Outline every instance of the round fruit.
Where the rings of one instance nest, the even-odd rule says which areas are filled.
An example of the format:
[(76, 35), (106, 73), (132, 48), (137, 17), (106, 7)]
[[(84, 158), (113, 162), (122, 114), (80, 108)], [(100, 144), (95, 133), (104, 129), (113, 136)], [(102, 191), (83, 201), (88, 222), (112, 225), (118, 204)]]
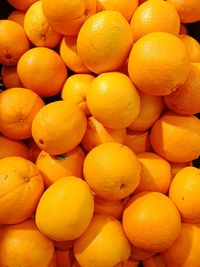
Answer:
[(24, 21), (24, 29), (30, 41), (36, 46), (42, 46), (46, 47), (53, 48), (58, 45), (59, 41), (60, 43), (61, 37), (62, 35), (52, 29), (44, 15), (42, 8), (42, 1), (36, 1), (28, 10), (26, 13)]
[(73, 1), (67, 0), (60, 0), (58, 5), (57, 0), (43, 0), (42, 3), (43, 10), (44, 14), (52, 28), (56, 31), (63, 34), (64, 35), (77, 35), (81, 27), (85, 21), (88, 17), (96, 12), (96, 0), (85, 0), (87, 1), (77, 0)]
[(30, 219), (26, 221), (18, 224), (9, 226), (5, 226), (0, 229), (0, 266), (3, 267), (12, 266), (35, 267), (48, 267), (50, 263), (53, 256), (54, 251), (54, 247), (53, 242), (46, 237), (41, 233), (38, 230), (33, 219)]
[(0, 223), (5, 224), (15, 224), (27, 219), (34, 214), (35, 211), (40, 198), (43, 192), (43, 179), (37, 167), (31, 162), (20, 157), (8, 157), (0, 160)]
[(74, 255), (78, 262), (81, 266), (94, 267), (92, 266), (99, 267), (103, 266), (105, 267), (118, 266), (117, 264), (123, 263), (129, 258), (131, 250), (130, 249), (130, 245), (123, 231), (121, 223), (116, 219), (110, 216), (106, 215), (94, 215), (90, 225), (80, 238), (75, 241), (74, 248)]
[(188, 52), (189, 56), (191, 62), (200, 62), (200, 45), (197, 40), (196, 40), (190, 36), (185, 34), (181, 34), (179, 37), (185, 46)]
[(128, 68), (129, 75), (132, 80), (138, 89), (147, 94), (154, 95), (167, 95), (176, 90), (180, 85), (184, 83), (187, 77), (189, 70), (189, 59), (186, 48), (179, 38), (169, 33), (163, 32), (154, 32), (144, 36), (137, 41), (133, 46), (129, 57)]
[[(177, 237), (180, 231), (181, 225), (181, 221), (179, 213), (177, 209), (171, 200), (166, 196), (160, 193), (156, 192), (143, 192), (135, 195), (129, 202), (124, 210), (123, 219), (123, 224), (124, 230), (128, 238), (133, 245), (144, 250), (152, 252), (157, 252), (162, 251), (170, 247)], [(153, 213), (153, 219), (151, 218)]]
[(147, 152), (151, 150), (150, 137), (149, 133), (148, 131), (144, 132), (139, 132), (133, 131), (129, 129), (127, 129), (127, 134), (125, 138), (124, 145), (125, 145), (135, 152), (136, 154), (144, 152)]
[(127, 147), (123, 145), (118, 143), (111, 142), (102, 144), (96, 147), (89, 152), (85, 158), (83, 172), (84, 170), (84, 176), (89, 185), (93, 190), (96, 193), (100, 196), (107, 199), (116, 200), (122, 199), (126, 197), (132, 193), (138, 185), (140, 181), (140, 165), (138, 160), (135, 154), (132, 150)]
[(20, 78), (25, 87), (32, 90), (42, 97), (53, 96), (57, 94), (61, 91), (63, 85), (67, 77), (67, 70), (64, 63), (59, 55), (54, 51), (48, 48), (44, 47), (37, 47), (31, 49), (24, 54), (20, 59), (17, 66), (17, 71)]
[[(37, 113), (44, 105), (43, 101), (37, 94), (30, 90), (23, 88), (11, 88), (4, 91), (0, 93), (0, 132), (9, 137), (15, 139), (25, 139), (31, 137), (31, 129), (33, 120)], [(28, 100), (28, 105), (27, 103)]]
[(16, 65), (12, 66), (3, 65), (1, 73), (2, 80), (5, 87), (6, 88), (23, 87), (22, 83), (19, 78), (19, 76), (17, 72), (17, 67)]
[(11, 65), (15, 65), (18, 61), (21, 56), (29, 49), (30, 45), (28, 39), (22, 26), (20, 25), (16, 22), (9, 20), (0, 20), (0, 64)]
[(114, 129), (120, 129), (125, 128), (131, 124), (138, 115), (140, 111), (140, 98), (138, 92), (127, 75), (117, 72), (109, 72), (107, 73), (103, 73), (94, 79), (89, 87), (86, 95), (86, 99), (87, 105), (93, 117), (103, 124), (105, 126)]
[(8, 17), (8, 21), (9, 20), (16, 22), (22, 26), (23, 28), (24, 26), (24, 18), (26, 13), (23, 11), (16, 10), (12, 11)]
[(151, 0), (147, 1), (138, 7), (133, 15), (130, 23), (133, 34), (134, 41), (138, 40), (138, 39), (147, 34), (153, 32), (167, 32), (175, 35), (178, 36), (180, 27), (180, 19), (178, 14), (176, 10), (172, 5), (165, 1), (161, 0)]
[(127, 58), (131, 48), (132, 44), (132, 36), (130, 26), (126, 19), (118, 12), (116, 11), (105, 10), (107, 11), (102, 11), (90, 17), (84, 24), (80, 30), (78, 35), (77, 44), (77, 51), (86, 67), (90, 70), (95, 73), (100, 73), (108, 71), (112, 71), (116, 70), (124, 64)]
[(86, 182), (79, 178), (71, 176), (61, 178), (53, 184), (45, 191), (40, 200), (36, 212), (36, 223), (39, 230), (47, 236), (52, 239), (58, 241), (72, 240), (77, 238), (82, 235), (89, 225), (91, 221), (94, 209), (94, 200), (92, 192)]
[(172, 112), (166, 112), (160, 119), (156, 121), (152, 128), (150, 136), (151, 144), (155, 152), (167, 160), (173, 162), (179, 162), (177, 163), (185, 162), (189, 162), (197, 158), (200, 154), (200, 123), (199, 119), (193, 116), (182, 116)]
[(194, 167), (188, 167), (184, 168), (177, 173), (172, 182), (170, 186), (169, 195), (169, 196), (175, 204), (179, 211), (181, 215), (182, 219), (182, 221), (190, 223), (200, 223), (200, 202), (198, 192), (200, 189), (200, 170)]
[(66, 101), (56, 101), (47, 105), (40, 110), (37, 114), (33, 122), (32, 129), (32, 134), (35, 141), (38, 146), (43, 150), (51, 154), (56, 155), (65, 153), (75, 148), (81, 141), (84, 135), (86, 129), (86, 125), (87, 121), (84, 113), (78, 106), (71, 104)]

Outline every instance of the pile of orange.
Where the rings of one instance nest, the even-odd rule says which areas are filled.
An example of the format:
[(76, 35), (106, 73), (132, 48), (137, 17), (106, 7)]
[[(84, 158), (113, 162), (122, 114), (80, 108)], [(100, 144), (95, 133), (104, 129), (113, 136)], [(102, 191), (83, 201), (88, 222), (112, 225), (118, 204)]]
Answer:
[(13, 10), (6, 19), (0, 19), (0, 63), (2, 67), (1, 75), (4, 89), (0, 94), (0, 267), (199, 267), (200, 219), (200, 170), (192, 164), (200, 156), (200, 122), (197, 115), (200, 111), (200, 43), (188, 34), (187, 23), (200, 22), (200, 7), (199, 0), (139, 0), (50, 0), (6, 0)]

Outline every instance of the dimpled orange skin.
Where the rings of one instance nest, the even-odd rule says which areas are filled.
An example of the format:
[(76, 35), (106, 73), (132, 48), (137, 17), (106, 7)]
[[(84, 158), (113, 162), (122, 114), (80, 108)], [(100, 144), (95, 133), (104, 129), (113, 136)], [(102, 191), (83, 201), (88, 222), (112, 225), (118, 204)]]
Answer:
[[(180, 231), (181, 225), (181, 221), (179, 213), (176, 207), (171, 200), (166, 196), (158, 192), (143, 192), (133, 196), (131, 200), (127, 204), (124, 211), (123, 218), (123, 227), (126, 234), (130, 242), (135, 246), (144, 250), (151, 252), (158, 252), (163, 251), (169, 247), (170, 247), (177, 237)], [(152, 213), (153, 215), (153, 221), (152, 218)]]
[(166, 267), (180, 267), (178, 266), (184, 267), (199, 266), (199, 254), (200, 232), (200, 225), (198, 224), (190, 224), (182, 223), (181, 231), (174, 243), (166, 250), (161, 254), (161, 255)]
[(83, 153), (82, 149), (78, 146), (72, 150), (66, 153), (60, 155), (54, 156), (42, 150), (37, 159), (36, 164), (40, 171), (43, 177), (44, 181), (46, 187), (50, 187), (49, 186), (60, 178), (68, 176), (72, 176), (83, 177), (83, 170), (82, 172), (84, 157), (85, 159), (84, 151)]
[(64, 36), (60, 44), (60, 55), (63, 60), (68, 68), (74, 72), (77, 73), (89, 73), (91, 72), (83, 63), (77, 51), (77, 35), (73, 36)]
[(180, 163), (185, 162), (189, 162), (193, 160), (199, 156), (200, 152), (200, 121), (194, 116), (182, 116), (177, 114), (173, 112), (167, 112), (163, 114), (163, 115), (153, 126), (151, 131), (150, 138), (151, 144), (155, 152), (167, 160), (172, 162), (176, 162)]
[(159, 192), (165, 194), (168, 192), (170, 184), (172, 179), (171, 172), (171, 167), (169, 163), (166, 160), (154, 153), (146, 152), (137, 155), (139, 160), (141, 164), (141, 178), (140, 183), (135, 192), (152, 191)]
[(196, 21), (200, 20), (200, 8), (199, 1), (197, 0), (166, 0), (170, 3), (175, 7), (180, 17), (181, 22), (186, 23), (196, 22)]
[(42, 8), (42, 1), (36, 1), (27, 11), (24, 20), (24, 29), (30, 41), (36, 46), (52, 48), (56, 47), (59, 43), (61, 39), (62, 35), (59, 33), (54, 31), (48, 23), (48, 22), (44, 15)]
[(180, 27), (180, 19), (178, 14), (176, 10), (172, 5), (165, 1), (161, 0), (151, 0), (147, 1), (138, 7), (132, 17), (130, 24), (133, 34), (134, 41), (138, 40), (138, 39), (147, 34), (153, 32), (167, 32), (175, 35), (178, 36)]
[(31, 162), (21, 157), (16, 157), (7, 157), (0, 160), (0, 223), (5, 224), (13, 224), (18, 223), (27, 219), (34, 214), (38, 203), (40, 198), (43, 193), (44, 186), (43, 183), (43, 179), (37, 167)]
[(82, 235), (89, 225), (91, 221), (93, 215), (94, 209), (94, 199), (93, 194), (86, 182), (79, 178), (71, 176), (61, 178), (49, 187), (44, 193), (40, 199), (36, 212), (36, 224), (39, 230), (47, 236), (52, 239), (56, 241), (61, 241), (72, 240), (77, 238)]
[(17, 156), (22, 157), (26, 159), (29, 159), (29, 152), (28, 148), (23, 141), (19, 140), (17, 140), (11, 139), (1, 134), (0, 135), (0, 159), (3, 158), (11, 156)]
[(83, 24), (88, 18), (90, 16), (96, 13), (96, 1), (94, 0), (77, 0), (73, 1), (67, 0), (63, 0), (59, 1), (59, 6), (57, 0), (43, 0), (42, 3), (43, 11), (45, 16), (50, 24), (54, 30), (65, 35), (77, 35), (80, 29)]
[(86, 128), (87, 120), (83, 111), (77, 106), (64, 101), (56, 101), (47, 105), (40, 110), (37, 114), (33, 122), (32, 127), (32, 134), (35, 141), (38, 146), (43, 150), (51, 154), (56, 155), (68, 152), (77, 146), (81, 141), (84, 135)]
[(94, 215), (90, 225), (80, 238), (75, 241), (74, 250), (74, 254), (76, 259), (81, 266), (94, 267), (92, 266), (99, 267), (105, 266), (103, 267), (119, 266), (129, 258), (131, 250), (130, 245), (126, 236), (125, 235), (121, 224), (118, 220), (111, 216), (98, 214), (100, 215)]
[(77, 51), (86, 67), (93, 72), (98, 74), (103, 72), (112, 71), (116, 70), (122, 66), (125, 62), (131, 49), (133, 40), (129, 23), (127, 21), (119, 12), (107, 10), (97, 13), (89, 18), (84, 24), (80, 30), (78, 35), (77, 44)]
[(200, 208), (198, 193), (200, 186), (200, 170), (194, 167), (190, 166), (188, 166), (179, 171), (174, 178), (170, 186), (169, 195), (169, 196), (175, 204), (177, 207), (181, 215), (183, 221), (187, 223), (200, 223)]
[(18, 62), (17, 67), (17, 72), (20, 79), (26, 88), (28, 88), (32, 90), (42, 97), (53, 96), (60, 92), (65, 81), (68, 73), (64, 63), (60, 56), (53, 50), (45, 47), (34, 47), (22, 55), (22, 56)]
[(8, 0), (7, 2), (11, 5), (18, 10), (25, 11), (34, 3), (38, 0)]
[(12, 266), (35, 267), (48, 267), (50, 263), (53, 256), (54, 250), (53, 242), (46, 237), (40, 232), (38, 230), (33, 219), (28, 220), (21, 223), (8, 226), (5, 226), (0, 229), (0, 266), (3, 267)]
[(121, 144), (113, 142), (109, 142), (100, 145), (91, 150), (87, 155), (85, 159), (84, 164), (83, 170), (85, 179), (92, 189), (96, 193), (100, 196), (107, 199), (116, 200), (122, 199), (126, 197), (132, 193), (138, 185), (140, 180), (140, 171), (141, 171), (139, 162), (135, 154), (132, 150), (125, 146)]
[[(33, 120), (38, 111), (44, 106), (44, 102), (37, 94), (30, 90), (23, 88), (11, 88), (4, 91), (0, 93), (0, 131), (7, 136), (14, 139), (25, 139), (31, 137), (31, 128)], [(26, 104), (28, 100), (28, 105)]]
[(109, 72), (107, 73), (103, 73), (94, 79), (89, 87), (86, 95), (86, 99), (87, 105), (93, 117), (103, 124), (105, 126), (109, 128), (116, 129), (121, 129), (125, 128), (131, 124), (138, 115), (140, 111), (140, 98), (138, 93), (135, 87), (127, 75), (117, 72)]
[(89, 117), (87, 122), (87, 126), (84, 137), (83, 137), (82, 141), (82, 145), (84, 149), (88, 152), (95, 147), (103, 143), (110, 142), (117, 142), (123, 144), (126, 138), (126, 128), (122, 129), (112, 129), (104, 126), (93, 117)]
[[(171, 93), (170, 95), (164, 97), (165, 104), (166, 104), (169, 109), (179, 114), (184, 115), (192, 115), (197, 113), (200, 112), (200, 67), (200, 63), (190, 64), (190, 70), (186, 80), (184, 84), (179, 87), (176, 91)], [(199, 65), (198, 69), (197, 64)]]
[(144, 36), (137, 41), (133, 46), (129, 57), (128, 68), (129, 75), (131, 79), (137, 88), (143, 92), (147, 94), (154, 95), (167, 95), (176, 90), (178, 86), (184, 83), (187, 77), (189, 70), (189, 59), (186, 48), (179, 38), (169, 33), (163, 32), (154, 32)]
[(28, 39), (22, 26), (20, 25), (16, 22), (9, 20), (0, 20), (0, 30), (1, 28), (0, 37), (0, 64), (11, 65), (15, 65), (18, 61), (21, 56), (30, 48), (30, 44)]

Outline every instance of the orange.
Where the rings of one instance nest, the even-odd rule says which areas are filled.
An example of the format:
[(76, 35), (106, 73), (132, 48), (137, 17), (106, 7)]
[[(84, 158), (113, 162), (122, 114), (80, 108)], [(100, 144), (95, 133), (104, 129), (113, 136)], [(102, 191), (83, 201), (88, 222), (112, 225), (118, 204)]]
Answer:
[(36, 46), (40, 46), (44, 47), (53, 48), (58, 45), (61, 39), (61, 34), (57, 32), (52, 29), (44, 15), (42, 8), (42, 1), (36, 1), (33, 5), (32, 4), (28, 10), (27, 10), (24, 21), (24, 29), (30, 41)]
[(140, 181), (140, 164), (135, 154), (132, 150), (125, 146), (121, 144), (113, 142), (109, 142), (100, 145), (91, 150), (87, 155), (85, 159), (84, 164), (83, 170), (85, 179), (94, 192), (100, 196), (107, 199), (113, 200), (117, 200), (122, 199), (128, 196), (135, 190), (138, 185)]
[(104, 126), (93, 117), (89, 117), (87, 122), (87, 126), (85, 134), (82, 140), (82, 144), (84, 149), (88, 152), (89, 151), (95, 147), (101, 144), (109, 142), (113, 142), (124, 143), (126, 136), (126, 130), (125, 128), (121, 129), (112, 129)]
[(197, 117), (191, 116), (182, 116), (172, 112), (166, 112), (160, 119), (156, 121), (152, 128), (150, 136), (151, 144), (155, 152), (167, 160), (173, 162), (177, 162), (179, 163), (192, 161), (200, 155), (200, 122)]
[(64, 36), (60, 44), (60, 55), (63, 60), (68, 68), (76, 73), (89, 73), (90, 71), (83, 63), (77, 51), (77, 35), (75, 36)]
[(33, 139), (34, 138), (32, 138), (28, 140), (27, 143), (29, 150), (29, 157), (32, 162), (35, 163), (37, 158), (41, 151), (42, 150), (38, 147)]
[(13, 88), (3, 91), (0, 95), (0, 132), (11, 138), (16, 139), (23, 139), (31, 137), (31, 130), (32, 122), (36, 114), (44, 105), (44, 103), (40, 97), (35, 93), (30, 90), (23, 88)]
[(200, 225), (198, 224), (190, 224), (182, 223), (181, 231), (178, 237), (175, 241), (167, 250), (162, 253), (162, 257), (164, 261), (166, 267), (179, 267), (177, 266), (186, 267), (199, 266), (199, 254), (200, 232)]
[(118, 12), (116, 11), (105, 10), (107, 11), (102, 11), (90, 17), (84, 24), (81, 28), (78, 35), (77, 44), (77, 49), (79, 56), (80, 54), (81, 59), (88, 69), (95, 73), (99, 73), (116, 70), (122, 66), (125, 62), (132, 46), (132, 35), (130, 26), (126, 19)]
[(8, 20), (14, 21), (21, 25), (23, 28), (24, 26), (24, 22), (25, 12), (17, 10), (13, 10), (15, 11), (12, 11), (8, 17)]
[(158, 254), (144, 261), (142, 261), (142, 266), (145, 267), (166, 267), (160, 255)]
[(13, 156), (17, 156), (22, 157), (26, 159), (29, 159), (29, 152), (27, 146), (22, 141), (18, 140), (14, 140), (7, 137), (1, 134), (0, 135), (0, 159), (7, 157)]
[(179, 33), (180, 35), (183, 34), (187, 35), (188, 34), (188, 30), (185, 24), (181, 23), (180, 25), (180, 29)]
[(147, 251), (144, 250), (139, 248), (132, 245), (131, 246), (131, 259), (135, 260), (136, 261), (142, 261), (147, 259), (151, 257), (156, 253)]
[(191, 62), (200, 62), (200, 45), (197, 40), (190, 36), (186, 34), (181, 34), (179, 37), (185, 46), (188, 52), (189, 56)]
[(84, 135), (86, 129), (86, 125), (87, 121), (84, 113), (78, 106), (71, 104), (66, 101), (56, 101), (46, 105), (40, 110), (35, 117), (32, 127), (32, 134), (35, 141), (38, 146), (43, 150), (51, 154), (55, 155), (65, 153), (75, 148), (81, 141)]
[(48, 48), (42, 47), (37, 47), (31, 49), (24, 54), (20, 59), (17, 66), (17, 71), (20, 78), (25, 87), (32, 90), (42, 97), (52, 96), (58, 94), (61, 90), (64, 83), (67, 77), (67, 70), (64, 63), (59, 55), (54, 51)]
[(57, 0), (43, 0), (42, 3), (44, 14), (47, 19), (54, 30), (61, 33), (65, 35), (74, 35), (78, 34), (79, 31), (84, 22), (88, 19), (87, 18), (96, 12), (96, 0), (84, 0), (86, 1), (78, 0), (73, 1), (67, 0), (63, 0), (59, 1), (59, 6)]
[(129, 21), (130, 21), (132, 16), (136, 9), (138, 5), (138, 0), (123, 0), (125, 1), (117, 0), (97, 0), (97, 7), (98, 11), (107, 10), (114, 10), (119, 12)]
[(78, 105), (84, 112), (87, 115), (91, 114), (90, 113), (87, 106), (86, 101), (86, 97), (87, 91), (90, 85), (94, 78), (94, 76), (89, 74), (73, 74), (75, 75), (71, 75), (66, 81), (62, 89), (61, 95), (62, 99)]
[(38, 0), (7, 0), (7, 2), (15, 8), (19, 10), (26, 11), (33, 3), (37, 1)]
[(189, 59), (186, 48), (179, 38), (169, 33), (163, 32), (154, 32), (146, 35), (141, 38), (134, 44), (129, 57), (128, 69), (129, 75), (132, 80), (138, 89), (147, 94), (154, 95), (167, 95), (176, 90), (180, 85), (184, 83), (187, 77), (189, 70)]
[(72, 150), (66, 153), (54, 156), (42, 150), (37, 159), (36, 164), (42, 175), (44, 180), (45, 186), (48, 187), (60, 178), (68, 176), (73, 176), (82, 177), (83, 175), (83, 162), (85, 157), (84, 153), (81, 148), (77, 146)]
[(36, 223), (39, 230), (47, 236), (52, 239), (58, 241), (72, 240), (77, 238), (82, 235), (89, 225), (91, 221), (94, 209), (94, 200), (92, 192), (86, 182), (79, 178), (71, 176), (61, 178), (48, 188), (44, 193), (40, 199), (36, 212)]
[(16, 65), (12, 66), (3, 65), (1, 73), (3, 84), (5, 87), (5, 88), (22, 87), (23, 87), (23, 86), (19, 78), (19, 75), (17, 73), (17, 67)]
[(172, 5), (167, 2), (163, 0), (149, 0), (144, 3), (138, 7), (132, 17), (130, 24), (133, 34), (134, 41), (138, 40), (138, 39), (147, 34), (154, 32), (167, 32), (175, 35), (178, 36), (180, 27), (180, 19), (178, 14), (176, 10)]
[(171, 168), (171, 174), (173, 179), (177, 173), (181, 170), (187, 166), (188, 166), (188, 162), (178, 163), (176, 163), (170, 162)]
[(43, 180), (41, 175), (37, 167), (31, 162), (23, 158), (19, 157), (8, 157), (0, 160), (0, 223), (5, 224), (15, 224), (27, 219), (34, 214), (36, 208), (39, 200), (43, 192)]
[(146, 152), (137, 155), (139, 160), (141, 164), (141, 178), (140, 183), (136, 190), (138, 192), (148, 191), (152, 191), (159, 192), (165, 194), (167, 193), (172, 179), (171, 172), (171, 167), (169, 163), (166, 160), (154, 153)]
[(190, 223), (200, 223), (200, 208), (198, 191), (200, 188), (200, 170), (194, 167), (188, 166), (179, 171), (174, 178), (170, 186), (169, 195), (169, 196), (175, 204), (179, 211), (181, 215), (182, 219), (182, 221)]
[(35, 224), (33, 218), (26, 221), (18, 224), (9, 226), (5, 226), (0, 229), (0, 266), (3, 267), (9, 266), (38, 267), (48, 267), (50, 263), (53, 256), (54, 251), (53, 242), (46, 237), (41, 233), (38, 230)]
[(117, 266), (124, 262), (129, 258), (131, 250), (130, 249), (130, 245), (123, 231), (121, 223), (116, 219), (110, 216), (106, 215), (94, 215), (91, 223), (87, 229), (80, 238), (75, 241), (74, 250), (74, 254), (76, 259), (81, 266), (94, 267), (102, 267), (102, 266), (106, 267)]
[(126, 234), (131, 243), (135, 246), (144, 250), (152, 252), (156, 252), (163, 251), (169, 247), (170, 247), (177, 237), (180, 231), (181, 225), (181, 221), (179, 213), (177, 209), (171, 200), (166, 196), (158, 192), (143, 192), (135, 195), (129, 202), (124, 210), (123, 219), (123, 227)]
[(122, 201), (120, 200), (108, 200), (101, 197), (95, 194), (94, 197), (94, 213), (97, 214), (103, 214), (112, 216), (116, 218), (121, 218), (123, 211), (124, 206)]
[(175, 112), (179, 114), (186, 115), (191, 115), (200, 112), (200, 63), (195, 63), (199, 65), (199, 67), (193, 64), (190, 65), (190, 70), (186, 80), (177, 90), (173, 92), (169, 95), (164, 98), (166, 104), (168, 108)]
[(71, 251), (68, 250), (66, 251), (55, 250), (56, 260), (56, 267), (71, 267), (72, 265), (72, 260)]
[(69, 240), (67, 241), (54, 241), (54, 243), (55, 249), (60, 250), (68, 250), (72, 249), (74, 244), (74, 240)]
[(0, 64), (11, 65), (15, 65), (18, 61), (21, 56), (28, 50), (30, 46), (28, 38), (27, 38), (24, 30), (23, 27), (16, 22), (9, 20), (0, 20)]
[(180, 17), (181, 22), (185, 23), (189, 23), (199, 21), (200, 19), (200, 9), (199, 0), (166, 0), (170, 3), (175, 7)]
[(124, 144), (136, 153), (136, 154), (144, 152), (147, 152), (151, 150), (150, 140), (150, 136), (148, 131), (144, 132), (136, 132), (129, 129), (127, 129), (127, 134), (125, 139)]
[(48, 267), (57, 267), (56, 260), (56, 256), (54, 252), (54, 255), (50, 264)]
[(131, 124), (138, 115), (140, 111), (140, 98), (138, 93), (128, 76), (119, 72), (110, 72), (106, 73), (103, 73), (94, 79), (89, 87), (86, 95), (86, 99), (87, 105), (93, 117), (103, 124), (105, 126), (114, 129), (120, 129), (125, 128)]
[(140, 98), (140, 113), (129, 127), (131, 129), (135, 131), (145, 131), (149, 129), (160, 116), (162, 112), (164, 107), (163, 102), (163, 100), (161, 96), (154, 96), (145, 94), (141, 92), (139, 92)]

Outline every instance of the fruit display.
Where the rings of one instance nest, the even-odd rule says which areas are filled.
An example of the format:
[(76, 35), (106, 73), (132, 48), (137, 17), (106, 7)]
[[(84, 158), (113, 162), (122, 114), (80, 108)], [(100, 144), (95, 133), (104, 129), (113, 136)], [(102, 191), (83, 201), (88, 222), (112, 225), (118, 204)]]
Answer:
[(200, 0), (3, 0), (0, 3), (0, 267), (200, 267), (200, 99)]

